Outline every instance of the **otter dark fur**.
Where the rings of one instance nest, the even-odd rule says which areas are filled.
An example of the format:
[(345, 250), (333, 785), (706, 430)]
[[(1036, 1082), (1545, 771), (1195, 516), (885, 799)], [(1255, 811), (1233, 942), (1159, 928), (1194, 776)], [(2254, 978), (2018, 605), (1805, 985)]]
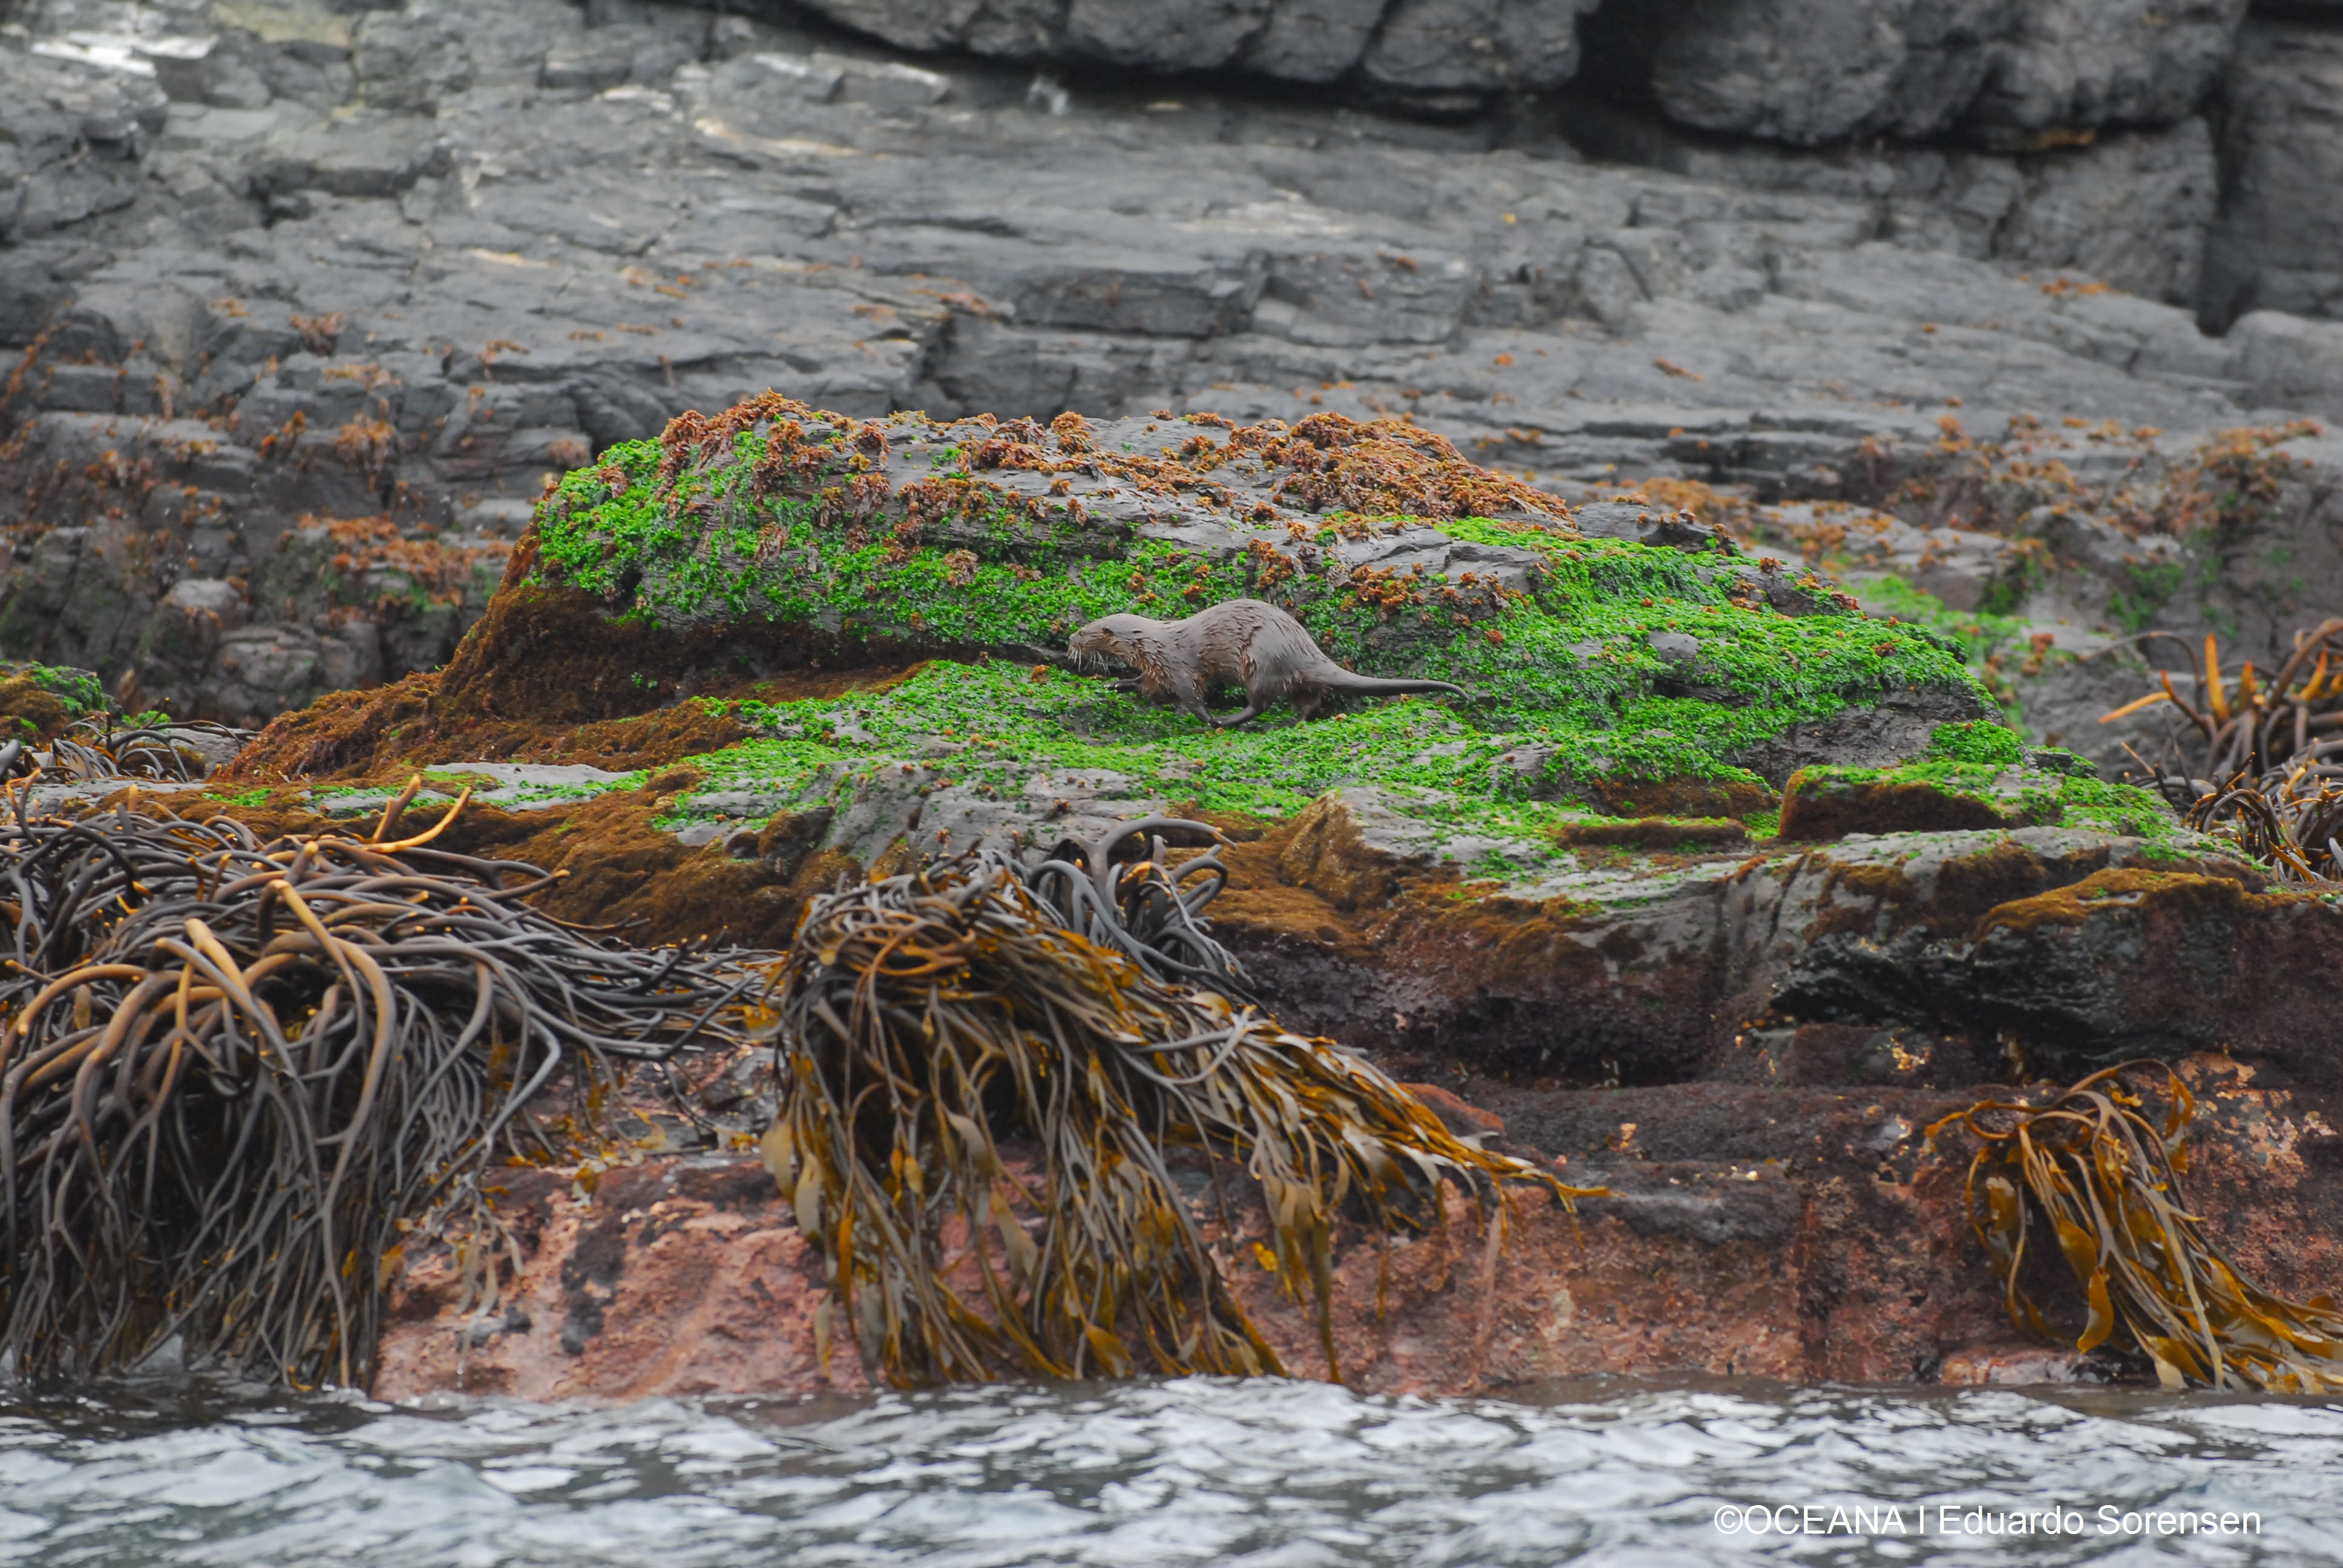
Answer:
[[(1306, 630), (1286, 611), (1262, 601), (1242, 598), (1217, 604), (1183, 619), (1166, 622), (1134, 615), (1114, 615), (1091, 622), (1074, 634), (1068, 648), (1078, 658), (1111, 653), (1138, 668), (1137, 689), (1147, 696), (1169, 699), (1184, 710), (1212, 724), (1232, 728), (1256, 719), (1280, 699), (1291, 701), (1299, 718), (1309, 720), (1330, 696), (1343, 694), (1376, 695), (1436, 691), (1470, 695), (1455, 684), (1430, 679), (1388, 679), (1358, 675), (1339, 666), (1318, 648)], [(1227, 719), (1216, 718), (1205, 706), (1210, 694), (1223, 686), (1242, 686), (1249, 698), (1245, 709)]]

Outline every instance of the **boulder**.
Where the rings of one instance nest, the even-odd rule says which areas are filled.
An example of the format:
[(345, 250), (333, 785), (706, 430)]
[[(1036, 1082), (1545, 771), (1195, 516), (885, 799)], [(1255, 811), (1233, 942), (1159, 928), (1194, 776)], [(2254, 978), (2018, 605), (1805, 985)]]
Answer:
[(1886, 0), (1847, 5), (1808, 0), (1677, 0), (1664, 6), (1627, 8), (1600, 26), (1594, 67), (1634, 83), (1648, 75), (1651, 95), (1664, 116), (1684, 126), (1810, 146), (1868, 136), (1927, 138), (1957, 127), (1991, 144), (2016, 147), (2044, 145), (2110, 125), (2170, 125), (2197, 111), (2218, 77), (2246, 8), (2243, 0), (2200, 0), (2177, 7), (2066, 0), (2050, 5), (2006, 5), (1989, 0)]
[(2336, 105), (2343, 100), (2343, 36), (2333, 17), (2305, 10), (2280, 15), (2255, 15), (2244, 28), (2227, 76), (2221, 151), (2226, 171), (2220, 214), (2207, 247), (2203, 298), (2206, 315), (2217, 327), (2259, 309), (2314, 316), (2343, 315), (2343, 226), (2327, 196), (2343, 175), (2343, 138), (2336, 135)]

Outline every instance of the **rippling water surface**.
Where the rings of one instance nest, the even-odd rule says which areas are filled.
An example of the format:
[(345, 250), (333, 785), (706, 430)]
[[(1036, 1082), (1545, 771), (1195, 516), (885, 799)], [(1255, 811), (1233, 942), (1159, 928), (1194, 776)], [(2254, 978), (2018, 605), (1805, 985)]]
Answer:
[[(835, 1402), (659, 1401), (608, 1409), (477, 1402), (423, 1410), (342, 1399), (257, 1403), (186, 1389), (0, 1411), (0, 1563), (67, 1564), (367, 1564), (661, 1568), (761, 1564), (1216, 1564), (1277, 1565), (1810, 1563), (2343, 1563), (2343, 1406), (2233, 1396), (1785, 1389), (1744, 1383), (1666, 1387), (1622, 1382), (1558, 1384), (1530, 1399), (1369, 1399), (1318, 1384), (1185, 1380), (1073, 1389), (997, 1388)], [(2258, 1514), (2259, 1533), (2159, 1535), (2178, 1511)], [(1948, 1534), (1950, 1528), (2006, 1526), (2011, 1509), (2035, 1511), (2033, 1534)]]

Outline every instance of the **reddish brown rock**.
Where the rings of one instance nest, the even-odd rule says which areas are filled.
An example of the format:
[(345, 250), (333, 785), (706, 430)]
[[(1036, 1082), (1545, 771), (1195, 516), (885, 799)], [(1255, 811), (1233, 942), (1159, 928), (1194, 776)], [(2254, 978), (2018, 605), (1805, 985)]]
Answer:
[[(1452, 1393), (1574, 1373), (1720, 1373), (1803, 1380), (2003, 1382), (2123, 1375), (2121, 1362), (2026, 1344), (2012, 1329), (1966, 1216), (1965, 1136), (1954, 1130), (1932, 1155), (1923, 1139), (1929, 1122), (1994, 1091), (1887, 1091), (1853, 1094), (1711, 1082), (1647, 1090), (1543, 1091), (1480, 1085), (1461, 1110), (1503, 1124), (1516, 1152), (1569, 1156), (1572, 1180), (1610, 1187), (1570, 1216), (1540, 1191), (1516, 1194), (1495, 1242), (1473, 1203), (1449, 1191), (1444, 1225), (1383, 1241), (1352, 1231), (1337, 1250), (1332, 1318), (1342, 1381), (1373, 1392)], [(462, 1389), (535, 1399), (858, 1390), (868, 1385), (848, 1343), (822, 1368), (814, 1332), (823, 1271), (761, 1164), (742, 1155), (660, 1157), (604, 1174), (588, 1198), (550, 1171), (512, 1171), (499, 1198), (517, 1262), (485, 1309), (444, 1251), (415, 1258), (397, 1282), (375, 1392), (394, 1399)], [(2328, 1111), (2288, 1091), (2256, 1088), (2251, 1071), (2223, 1057), (2186, 1064), (2202, 1097), (2187, 1197), (2217, 1241), (2267, 1286), (2298, 1297), (2343, 1286), (2343, 1144)], [(1294, 1375), (1327, 1377), (1312, 1305), (1291, 1300), (1252, 1247), (1267, 1234), (1259, 1213), (1242, 1215), (1232, 1284)], [(2079, 1306), (2070, 1282), (2048, 1276), (2040, 1289), (2055, 1315)]]

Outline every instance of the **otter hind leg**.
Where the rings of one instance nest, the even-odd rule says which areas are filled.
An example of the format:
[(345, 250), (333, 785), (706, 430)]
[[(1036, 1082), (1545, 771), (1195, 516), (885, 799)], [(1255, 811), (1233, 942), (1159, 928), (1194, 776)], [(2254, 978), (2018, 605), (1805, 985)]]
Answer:
[(1210, 710), (1208, 700), (1209, 694), (1202, 681), (1191, 672), (1173, 672), (1170, 684), (1170, 695), (1182, 711), (1194, 717), (1208, 726), (1216, 726), (1221, 722)]

